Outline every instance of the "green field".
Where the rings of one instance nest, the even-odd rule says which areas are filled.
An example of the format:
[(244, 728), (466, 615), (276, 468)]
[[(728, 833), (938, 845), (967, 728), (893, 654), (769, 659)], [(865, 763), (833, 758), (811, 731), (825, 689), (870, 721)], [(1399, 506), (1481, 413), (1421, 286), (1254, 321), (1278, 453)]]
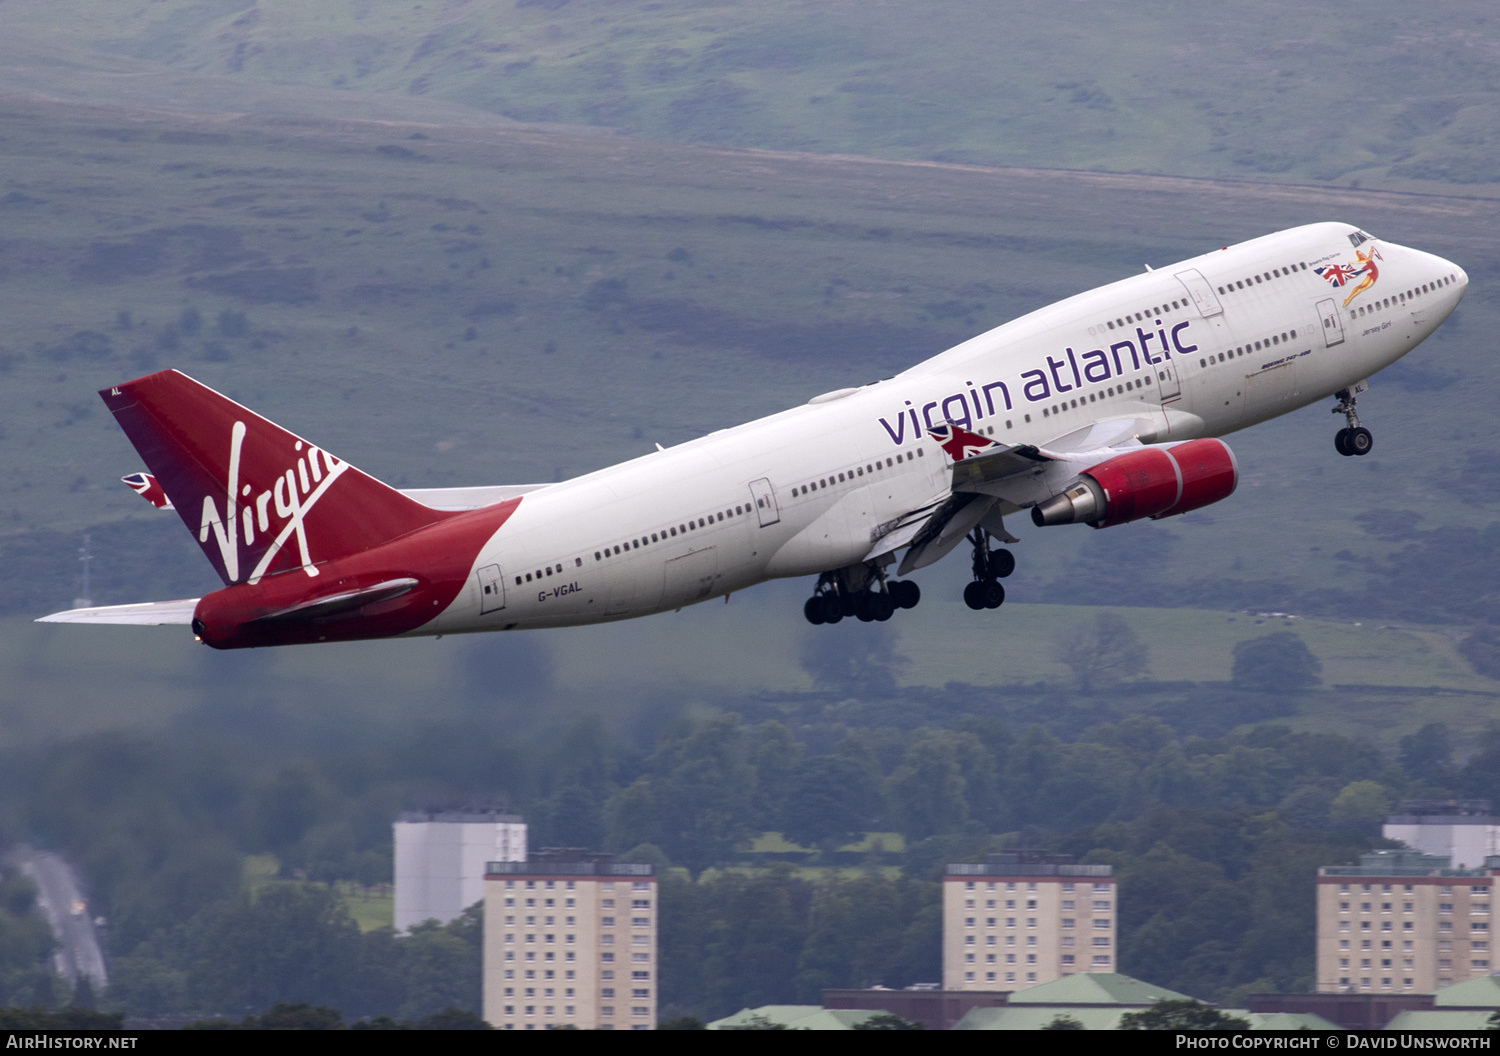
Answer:
[(681, 0), (528, 0), (512, 5), (439, 4), (396, 0), (336, 0), (309, 6), (278, 0), (162, 0), (125, 9), (102, 0), (11, 0), (6, 5), (12, 85), (73, 98), (110, 96), (150, 105), (180, 105), (184, 98), (216, 97), (226, 109), (267, 107), (266, 95), (237, 98), (235, 85), (273, 85), (287, 99), (294, 84), (355, 95), (456, 104), (520, 120), (615, 129), (648, 139), (987, 164), (1390, 186), (1500, 183), (1500, 120), (1492, 101), (1498, 24), (1491, 6), (1471, 0), (1412, 5), (1383, 0), (1347, 7), (1261, 3), (1208, 6), (1177, 0), (1148, 7), (937, 0), (919, 5), (795, 0), (749, 5)]
[[(979, 687), (1018, 687), (1069, 686), (1072, 676), (1056, 657), (1056, 641), (1104, 611), (1123, 616), (1149, 651), (1145, 680), (1163, 684), (1161, 691), (1120, 696), (1105, 692), (1099, 701), (1124, 713), (1151, 710), (1189, 683), (1227, 683), (1236, 643), (1288, 628), (1298, 633), (1323, 663), (1323, 688), (1303, 697), (1295, 714), (1274, 720), (1298, 728), (1375, 741), (1387, 747), (1428, 722), (1440, 721), (1465, 734), (1478, 734), (1500, 719), (1500, 682), (1475, 673), (1455, 650), (1453, 633), (1442, 629), (1279, 618), (1192, 609), (1143, 609), (1007, 604), (1000, 620), (980, 621), (957, 599), (933, 598), (906, 619), (871, 632), (903, 688), (931, 692), (950, 687), (955, 704)], [(197, 711), (231, 714), (239, 707), (267, 704), (294, 728), (356, 722), (394, 730), (463, 719), (471, 713), (469, 670), (492, 646), (488, 639), (453, 638), (268, 651), (228, 658), (205, 650), (176, 629), (41, 627), (13, 617), (0, 623), (0, 666), (12, 675), (0, 689), (0, 747), (19, 747), (101, 730), (162, 727)], [(800, 658), (816, 631), (777, 617), (782, 605), (796, 600), (784, 591), (757, 601), (734, 601), (695, 618), (692, 610), (623, 624), (515, 638), (507, 656), (543, 666), (551, 716), (530, 711), (523, 701), (497, 705), (514, 714), (518, 731), (557, 724), (565, 715), (594, 714), (621, 730), (645, 721), (661, 706), (735, 705), (760, 693), (788, 695), (794, 701), (816, 689)], [(1003, 712), (1008, 720), (1051, 722), (1046, 695), (1033, 698), (1030, 688)], [(983, 715), (995, 706), (989, 693), (977, 696), (971, 711)]]

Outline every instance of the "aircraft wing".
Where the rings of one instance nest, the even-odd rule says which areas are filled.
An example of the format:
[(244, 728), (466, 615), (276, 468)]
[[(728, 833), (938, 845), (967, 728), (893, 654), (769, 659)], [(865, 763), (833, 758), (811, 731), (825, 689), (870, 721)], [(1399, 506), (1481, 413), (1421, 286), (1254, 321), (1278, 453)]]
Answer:
[(143, 626), (184, 625), (191, 624), (199, 598), (166, 601), (82, 608), (55, 613), (39, 618), (34, 622), (47, 623), (137, 625)]
[[(401, 490), (403, 494), (431, 508), (447, 511), (471, 510), (491, 505), (550, 486), (546, 484), (525, 484), (450, 488), (409, 489)], [(137, 472), (121, 478), (124, 483), (158, 509), (172, 510), (173, 506), (155, 477), (151, 473)]]

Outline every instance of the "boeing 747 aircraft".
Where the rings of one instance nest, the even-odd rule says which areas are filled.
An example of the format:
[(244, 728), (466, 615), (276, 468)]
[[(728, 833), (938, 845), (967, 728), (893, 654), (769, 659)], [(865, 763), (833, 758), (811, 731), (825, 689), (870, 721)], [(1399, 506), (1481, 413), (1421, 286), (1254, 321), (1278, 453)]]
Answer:
[(581, 625), (673, 610), (778, 577), (817, 577), (803, 613), (814, 624), (887, 619), (921, 597), (910, 574), (968, 543), (974, 576), (963, 598), (974, 609), (997, 608), (1014, 565), (1005, 518), (1027, 510), (1034, 525), (1087, 524), (1099, 528), (1187, 512), (1230, 497), (1240, 472), (1224, 435), (1328, 397), (1345, 423), (1334, 438), (1340, 455), (1364, 456), (1374, 443), (1355, 408), (1370, 376), (1412, 350), (1444, 321), (1463, 297), (1468, 278), (1457, 264), (1338, 223), (1320, 223), (1273, 234), (1119, 281), (1022, 316), (881, 382), (828, 392), (790, 410), (560, 483), (400, 492), (174, 370), (153, 374), (100, 392), (149, 470), (124, 479), (152, 503), (177, 511), (226, 585), (202, 598), (75, 610), (44, 617), (42, 623), (188, 624), (199, 641), (223, 648)]

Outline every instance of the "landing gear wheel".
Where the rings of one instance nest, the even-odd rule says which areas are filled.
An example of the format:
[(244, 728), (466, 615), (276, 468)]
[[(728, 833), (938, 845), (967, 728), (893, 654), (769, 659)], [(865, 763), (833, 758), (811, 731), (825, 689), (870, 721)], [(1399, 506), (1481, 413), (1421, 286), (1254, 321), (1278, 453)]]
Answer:
[(982, 595), (985, 609), (997, 609), (1004, 603), (1005, 593), (1003, 586), (995, 581), (990, 581), (982, 585)]
[(920, 587), (913, 581), (897, 581), (889, 584), (889, 590), (895, 606), (902, 609), (911, 609), (917, 606), (920, 599)]
[(839, 598), (832, 595), (824, 595), (816, 599), (821, 606), (822, 622), (829, 624), (836, 624), (844, 617), (843, 608)]
[(963, 599), (968, 607), (977, 611), (986, 608), (986, 584), (977, 580), (971, 582), (964, 588)]
[(1015, 557), (1009, 550), (1000, 549), (990, 553), (988, 559), (988, 570), (991, 576), (997, 579), (1006, 578), (1014, 572), (1016, 565)]
[(1373, 435), (1360, 424), (1356, 408), (1357, 398), (1354, 389), (1343, 389), (1335, 394), (1339, 401), (1331, 413), (1344, 415), (1347, 427), (1337, 433), (1335, 439), (1335, 447), (1341, 455), (1348, 456), (1354, 455), (1361, 456), (1368, 454), (1373, 446)]
[(890, 594), (886, 592), (871, 593), (871, 602), (870, 606), (874, 619), (878, 622), (883, 622), (889, 620), (895, 612), (896, 606), (894, 601)]
[(825, 621), (823, 610), (823, 601), (821, 597), (813, 596), (804, 603), (804, 615), (808, 622), (814, 625), (822, 625)]

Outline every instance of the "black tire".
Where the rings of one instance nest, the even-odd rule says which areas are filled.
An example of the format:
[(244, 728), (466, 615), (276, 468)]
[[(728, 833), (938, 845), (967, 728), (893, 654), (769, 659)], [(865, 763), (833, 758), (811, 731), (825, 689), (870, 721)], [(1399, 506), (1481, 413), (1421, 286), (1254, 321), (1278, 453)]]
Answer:
[(1348, 447), (1348, 438), (1351, 431), (1348, 427), (1340, 430), (1336, 433), (1335, 440), (1335, 447), (1339, 454), (1346, 457), (1354, 454)]
[(1014, 572), (1016, 563), (1013, 553), (1005, 549), (1000, 549), (990, 553), (988, 566), (991, 576), (998, 578), (1006, 578)]
[(850, 593), (845, 593), (838, 596), (838, 602), (841, 606), (840, 610), (842, 615), (846, 617), (854, 617), (858, 615), (859, 609), (859, 599), (858, 595)]
[(1003, 586), (994, 580), (984, 584), (983, 592), (985, 609), (997, 609), (1002, 605), (1005, 599), (1005, 592)]
[(871, 607), (875, 621), (882, 622), (889, 620), (897, 609), (894, 600), (889, 593), (881, 592), (871, 594)]
[(876, 618), (875, 595), (867, 591), (862, 591), (856, 598), (856, 618), (862, 622), (873, 622)]
[(825, 623), (822, 608), (822, 599), (816, 596), (810, 598), (805, 602), (803, 611), (805, 617), (810, 624), (819, 625)]
[(820, 603), (823, 622), (827, 624), (837, 624), (844, 616), (840, 601), (836, 596), (825, 595), (818, 599)]
[(898, 608), (911, 609), (916, 607), (920, 600), (920, 589), (917, 583), (913, 581), (898, 581), (890, 584), (889, 588), (894, 602)]
[(972, 581), (963, 590), (963, 601), (973, 610), (978, 611), (985, 608), (985, 601), (984, 596), (985, 584), (979, 581)]
[(1350, 454), (1358, 456), (1365, 456), (1373, 449), (1373, 437), (1369, 430), (1362, 427), (1358, 427), (1350, 431), (1345, 441), (1345, 446)]

